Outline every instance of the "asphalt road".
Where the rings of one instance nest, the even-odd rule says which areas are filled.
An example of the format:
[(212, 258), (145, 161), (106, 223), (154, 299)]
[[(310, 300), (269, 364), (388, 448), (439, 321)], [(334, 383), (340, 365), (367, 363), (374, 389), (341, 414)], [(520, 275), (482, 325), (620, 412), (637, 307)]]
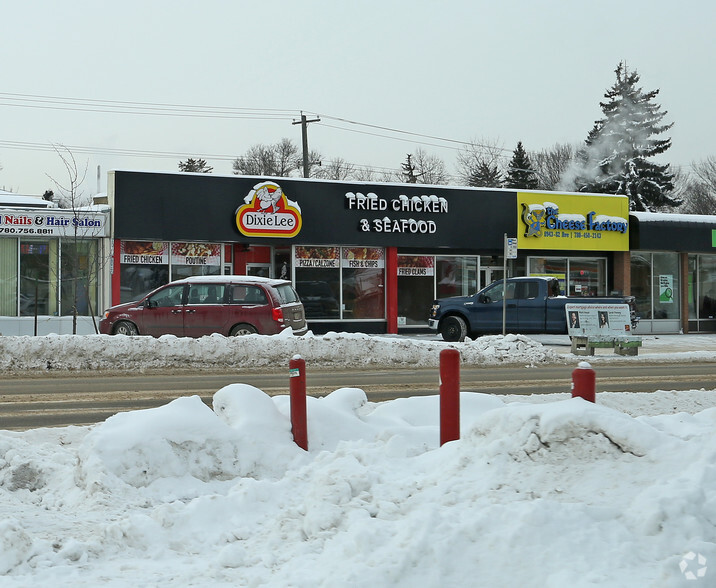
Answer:
[[(288, 370), (273, 372), (240, 371), (229, 373), (162, 373), (140, 374), (113, 373), (71, 374), (61, 373), (41, 377), (6, 375), (0, 380), (0, 429), (17, 430), (54, 426), (83, 425), (99, 422), (118, 412), (160, 406), (180, 396), (199, 395), (210, 407), (213, 394), (223, 386), (233, 383), (251, 384), (271, 395), (289, 393)], [(439, 372), (437, 368), (397, 369), (385, 370), (308, 370), (306, 375), (308, 395), (320, 396), (342, 387), (359, 387), (365, 391), (369, 400), (376, 402), (402, 397), (437, 394), (439, 390)], [(716, 370), (713, 363), (640, 363), (596, 365), (596, 392), (609, 391), (651, 392), (661, 390), (716, 389)], [(570, 391), (572, 365), (550, 365), (534, 367), (461, 367), (460, 377), (461, 391), (502, 394), (538, 394)]]

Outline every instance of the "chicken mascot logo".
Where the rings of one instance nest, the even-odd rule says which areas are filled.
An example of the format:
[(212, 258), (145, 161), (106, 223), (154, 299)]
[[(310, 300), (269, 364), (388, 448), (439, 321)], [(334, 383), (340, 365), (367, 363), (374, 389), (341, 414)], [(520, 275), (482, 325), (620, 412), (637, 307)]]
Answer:
[(259, 237), (293, 237), (300, 232), (302, 224), (301, 210), (298, 204), (289, 200), (279, 185), (273, 182), (261, 182), (253, 187), (244, 199), (244, 204), (236, 210), (236, 226), (243, 235)]

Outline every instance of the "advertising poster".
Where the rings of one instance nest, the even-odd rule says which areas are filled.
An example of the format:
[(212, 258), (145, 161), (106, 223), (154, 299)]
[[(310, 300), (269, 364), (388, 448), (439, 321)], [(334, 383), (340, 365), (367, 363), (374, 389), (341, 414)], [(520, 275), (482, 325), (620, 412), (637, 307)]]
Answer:
[(565, 307), (569, 336), (587, 336), (622, 337), (631, 335), (631, 321), (629, 305), (623, 304), (591, 304), (567, 303)]
[(342, 259), (342, 267), (354, 269), (380, 269), (384, 268), (384, 252), (383, 248), (354, 247), (355, 248), (342, 247), (343, 254)]
[(398, 255), (398, 276), (405, 277), (427, 277), (434, 276), (435, 272), (434, 261), (434, 256), (414, 256)]
[(221, 245), (217, 244), (197, 243), (173, 243), (171, 247), (171, 261), (173, 265), (196, 265), (217, 266), (221, 266)]
[(294, 251), (294, 264), (296, 268), (339, 268), (340, 256), (340, 247), (317, 247), (297, 246)]
[(158, 265), (167, 265), (169, 260), (168, 249), (168, 244), (165, 242), (123, 241), (120, 243), (120, 264), (127, 264)]
[(659, 303), (674, 303), (673, 294), (673, 275), (659, 275)]

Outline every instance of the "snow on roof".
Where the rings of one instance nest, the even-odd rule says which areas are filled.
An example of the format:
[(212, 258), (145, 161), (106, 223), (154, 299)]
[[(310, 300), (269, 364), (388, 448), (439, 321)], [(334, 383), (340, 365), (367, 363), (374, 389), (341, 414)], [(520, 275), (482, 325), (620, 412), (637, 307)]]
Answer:
[(44, 200), (43, 198), (36, 196), (21, 195), (14, 193), (0, 190), (0, 206), (20, 206), (18, 207), (47, 208), (56, 207), (56, 204), (51, 201)]
[(666, 213), (640, 212), (630, 212), (630, 216), (634, 217), (640, 222), (678, 222), (697, 223), (716, 224), (716, 215), (704, 215), (688, 214)]

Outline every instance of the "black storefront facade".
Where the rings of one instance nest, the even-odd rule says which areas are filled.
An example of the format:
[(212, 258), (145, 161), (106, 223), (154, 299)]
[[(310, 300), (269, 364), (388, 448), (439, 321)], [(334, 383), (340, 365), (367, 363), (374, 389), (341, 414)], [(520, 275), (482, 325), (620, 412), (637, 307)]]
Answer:
[[(105, 278), (108, 305), (128, 301), (168, 281), (191, 275), (234, 273), (288, 278), (293, 282), (306, 307), (310, 328), (316, 333), (331, 331), (394, 333), (426, 329), (429, 306), (435, 297), (469, 294), (503, 276), (505, 235), (519, 238), (519, 256), (507, 262), (508, 275), (557, 275), (565, 294), (588, 296), (631, 291), (631, 264), (638, 264), (640, 280), (649, 279), (649, 293), (641, 296), (651, 315), (643, 322), (645, 332), (678, 332), (683, 329), (705, 331), (709, 320), (690, 319), (687, 297), (692, 296), (694, 316), (699, 313), (699, 285), (689, 289), (689, 279), (684, 277), (692, 262), (698, 280), (709, 283), (698, 271), (710, 271), (713, 246), (685, 250), (670, 238), (668, 215), (660, 215), (660, 238), (653, 244), (652, 220), (630, 216), (626, 197), (397, 184), (338, 182), (303, 179), (114, 171), (108, 174), (108, 196), (112, 214), (112, 262)], [(659, 282), (669, 283), (654, 254), (663, 251), (677, 255), (677, 270), (670, 283), (681, 290), (671, 303), (678, 310), (667, 318), (660, 318), (664, 304), (653, 306)], [(708, 222), (701, 222), (702, 231), (715, 230)]]

